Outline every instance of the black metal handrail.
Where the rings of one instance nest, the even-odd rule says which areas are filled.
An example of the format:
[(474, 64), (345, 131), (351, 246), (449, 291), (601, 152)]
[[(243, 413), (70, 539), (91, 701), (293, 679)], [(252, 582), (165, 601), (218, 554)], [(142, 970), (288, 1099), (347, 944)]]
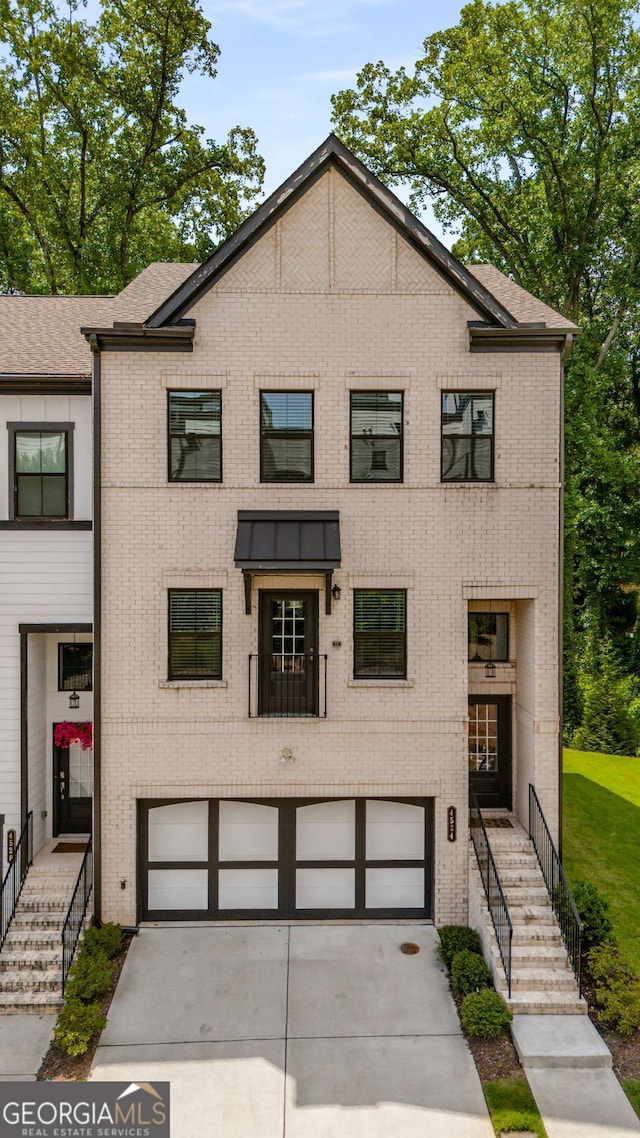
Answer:
[(76, 948), (82, 929), (93, 884), (93, 860), (92, 841), (89, 839), (63, 926), (61, 935), (62, 945), (62, 994), (64, 994), (68, 974), (72, 964)]
[(556, 916), (578, 985), (580, 995), (581, 988), (582, 924), (556, 848), (552, 838), (534, 786), (529, 783), (529, 835), (534, 847), (547, 889), (553, 910)]
[(327, 717), (327, 655), (315, 653), (260, 653), (248, 655), (248, 716), (289, 718), (300, 717)]
[(474, 790), (470, 786), (470, 833), (476, 856), (503, 966), (507, 983), (509, 999), (511, 997), (512, 979), (512, 951), (513, 927), (480, 809)]
[(22, 829), (0, 889), (0, 950), (2, 949), (10, 924), (13, 918), (26, 876), (33, 859), (33, 813), (29, 812)]

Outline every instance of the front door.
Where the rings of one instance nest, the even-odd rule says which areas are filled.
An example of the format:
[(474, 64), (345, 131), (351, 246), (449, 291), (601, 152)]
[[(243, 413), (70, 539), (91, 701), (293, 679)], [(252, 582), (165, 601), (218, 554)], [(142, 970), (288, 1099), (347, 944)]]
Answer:
[(512, 758), (511, 747), (511, 696), (469, 696), (469, 731), (468, 750), (470, 783), (476, 794), (480, 807), (511, 809)]
[(83, 751), (79, 744), (73, 744), (68, 748), (57, 747), (54, 743), (53, 815), (53, 835), (66, 834), (83, 834), (91, 832), (92, 820), (93, 767), (93, 750)]
[(258, 712), (259, 716), (287, 717), (318, 716), (318, 593), (309, 591), (273, 592), (261, 591), (259, 611), (260, 645), (259, 657)]

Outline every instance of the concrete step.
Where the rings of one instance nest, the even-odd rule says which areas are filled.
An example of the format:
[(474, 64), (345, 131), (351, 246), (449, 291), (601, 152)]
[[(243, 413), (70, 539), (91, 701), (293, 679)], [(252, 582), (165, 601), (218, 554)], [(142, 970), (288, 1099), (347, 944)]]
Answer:
[(577, 988), (575, 992), (524, 990), (512, 991), (511, 999), (506, 997), (506, 985), (502, 991), (508, 1005), (513, 1014), (540, 1014), (569, 1015), (574, 1014), (587, 1015), (587, 1005), (585, 1000), (577, 996)]
[(52, 969), (27, 971), (23, 969), (13, 972), (4, 972), (0, 978), (0, 993), (31, 992), (51, 992), (57, 995), (62, 987), (62, 967)]
[(60, 930), (54, 930), (43, 928), (31, 928), (25, 927), (15, 928), (12, 922), (3, 946), (2, 953), (16, 949), (20, 951), (41, 950), (49, 950), (61, 947), (61, 935)]
[(5, 946), (0, 954), (0, 980), (3, 973), (10, 973), (23, 970), (31, 972), (45, 970), (56, 967), (61, 961), (61, 946), (55, 950), (26, 951), (18, 949), (9, 952)]
[(512, 958), (514, 965), (529, 964), (535, 964), (536, 967), (569, 968), (566, 951), (563, 944), (555, 944), (535, 943), (528, 945), (512, 945)]
[(507, 905), (516, 907), (528, 905), (551, 906), (547, 890), (545, 886), (528, 883), (502, 883)]
[(541, 879), (539, 869), (533, 865), (518, 865), (504, 867), (498, 866), (498, 872), (503, 889), (506, 887), (520, 887), (529, 886), (535, 888), (541, 887)]
[(588, 1017), (566, 1015), (559, 1017), (552, 1023), (545, 1019), (538, 1020), (535, 1016), (522, 1017), (515, 1015), (512, 1023), (511, 1033), (521, 1062), (525, 1068), (612, 1068), (611, 1053)]
[(519, 925), (514, 927), (513, 948), (526, 948), (534, 946), (544, 946), (564, 949), (564, 942), (557, 926), (545, 925), (538, 927), (527, 925)]
[(35, 929), (42, 929), (61, 930), (64, 920), (64, 913), (56, 912), (25, 912), (17, 911), (14, 915), (10, 926), (12, 930)]
[(28, 912), (54, 912), (66, 915), (70, 901), (70, 896), (65, 895), (33, 893), (29, 894), (23, 892), (20, 897), (17, 908), (17, 913)]
[(512, 970), (512, 991), (551, 991), (574, 992), (577, 997), (577, 985), (573, 973), (565, 969), (542, 968), (519, 966)]
[(0, 1015), (21, 1014), (34, 1014), (38, 1015), (49, 1014), (58, 1014), (62, 1003), (62, 997), (49, 993), (44, 992), (31, 994), (22, 992), (8, 993), (0, 993)]
[(510, 915), (514, 929), (514, 938), (517, 927), (528, 926), (534, 924), (551, 926), (557, 928), (556, 918), (550, 906), (542, 906), (538, 904), (527, 904), (522, 906), (516, 905), (512, 906), (508, 905)]

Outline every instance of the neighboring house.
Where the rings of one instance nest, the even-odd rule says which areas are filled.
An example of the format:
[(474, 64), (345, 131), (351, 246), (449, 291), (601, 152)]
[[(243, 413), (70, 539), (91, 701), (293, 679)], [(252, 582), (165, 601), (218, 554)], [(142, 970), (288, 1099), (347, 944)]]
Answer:
[[(438, 924), (468, 920), (468, 779), (485, 807), (514, 811), (526, 824), (529, 782), (534, 784), (554, 835), (559, 827), (559, 582), (561, 574), (561, 364), (576, 327), (487, 265), (464, 267), (332, 136), (203, 266), (152, 265), (116, 298), (0, 298), (0, 389), (7, 427), (2, 545), (4, 662), (0, 808), (13, 828), (33, 809), (40, 844), (48, 835), (86, 827), (89, 771), (69, 772), (63, 818), (51, 732), (60, 718), (89, 719), (95, 700), (95, 912), (131, 926), (141, 920), (328, 917), (433, 918)], [(92, 354), (94, 405), (95, 692), (85, 684), (92, 624), (89, 477), (89, 375)], [(80, 695), (80, 711), (66, 711), (70, 683)]]

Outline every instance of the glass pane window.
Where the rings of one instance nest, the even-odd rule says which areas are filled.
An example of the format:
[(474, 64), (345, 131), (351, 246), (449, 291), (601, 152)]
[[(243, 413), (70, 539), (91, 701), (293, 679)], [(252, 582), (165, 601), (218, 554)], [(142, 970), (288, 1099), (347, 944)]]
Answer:
[(221, 458), (221, 392), (169, 392), (170, 481), (203, 481), (220, 482), (222, 477)]
[(470, 662), (496, 661), (501, 662), (507, 661), (509, 657), (508, 638), (508, 630), (509, 618), (507, 613), (487, 613), (471, 612), (468, 619), (468, 657)]
[(351, 481), (402, 481), (403, 396), (401, 392), (353, 392), (351, 398)]
[(354, 590), (354, 677), (359, 678), (406, 678), (406, 590)]
[(442, 422), (441, 475), (442, 481), (493, 481), (494, 401), (494, 393), (442, 392)]
[(260, 399), (261, 448), (261, 482), (313, 482), (313, 393), (271, 392), (261, 392)]
[(14, 505), (16, 518), (66, 518), (68, 514), (68, 481), (67, 430), (47, 431), (28, 431), (16, 430), (15, 435)]
[(218, 589), (197, 589), (193, 590), (169, 590), (169, 679), (222, 679), (222, 591)]
[(89, 643), (60, 643), (58, 647), (59, 652), (58, 669), (58, 691), (92, 691), (92, 656), (93, 646)]
[(469, 770), (473, 772), (493, 772), (498, 770), (498, 709), (496, 704), (488, 703), (470, 704), (469, 711)]

